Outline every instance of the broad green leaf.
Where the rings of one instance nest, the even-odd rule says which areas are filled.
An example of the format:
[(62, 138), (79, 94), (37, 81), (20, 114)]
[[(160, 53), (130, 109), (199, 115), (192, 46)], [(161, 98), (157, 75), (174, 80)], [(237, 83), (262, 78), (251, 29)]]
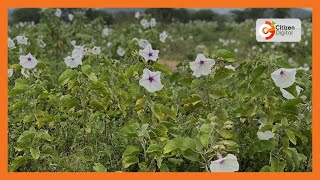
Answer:
[(107, 172), (107, 169), (100, 163), (94, 163), (94, 164), (93, 168), (95, 172)]
[(232, 52), (228, 50), (224, 49), (220, 49), (213, 51), (211, 55), (212, 56), (216, 56), (221, 57), (225, 60), (229, 62), (234, 62), (236, 58), (235, 54)]
[(40, 151), (38, 146), (37, 148), (31, 148), (30, 151), (32, 158), (36, 160), (39, 159), (40, 155)]
[(253, 148), (255, 151), (256, 152), (270, 151), (274, 150), (275, 146), (276, 145), (272, 142), (274, 141), (268, 140), (259, 140), (252, 144)]
[(76, 70), (68, 69), (64, 71), (60, 76), (58, 80), (58, 81), (60, 85), (64, 85), (67, 84), (70, 79), (72, 79), (78, 75), (78, 72)]
[(261, 172), (271, 172), (271, 167), (269, 166), (265, 166), (261, 168), (260, 171)]
[(24, 131), (19, 137), (17, 141), (17, 142), (21, 143), (19, 142), (29, 142), (33, 139), (36, 134), (35, 132), (28, 131)]
[(296, 143), (296, 138), (294, 133), (290, 130), (289, 129), (285, 129), (285, 133), (286, 133), (291, 143), (292, 142), (295, 146), (297, 142)]
[(122, 156), (124, 159), (124, 157), (134, 155), (139, 153), (140, 152), (140, 148), (137, 146), (130, 145), (128, 146), (127, 147)]
[(154, 63), (153, 66), (154, 69), (162, 72), (166, 74), (171, 75), (172, 73), (169, 68), (163, 65), (158, 63)]
[(22, 166), (26, 164), (29, 158), (28, 158), (25, 156), (19, 156), (15, 158), (12, 162), (9, 167), (9, 171), (11, 172), (15, 172), (16, 171)]
[(161, 145), (160, 147), (158, 144), (152, 144), (147, 148), (146, 152), (149, 153), (161, 153), (162, 151)]
[(122, 161), (123, 167), (126, 168), (130, 167), (132, 165), (139, 163), (139, 158), (136, 156), (129, 156), (125, 157)]

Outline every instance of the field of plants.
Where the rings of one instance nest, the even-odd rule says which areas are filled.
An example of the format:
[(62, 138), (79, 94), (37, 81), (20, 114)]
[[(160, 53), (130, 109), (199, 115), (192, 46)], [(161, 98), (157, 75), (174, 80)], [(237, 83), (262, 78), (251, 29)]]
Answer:
[[(310, 21), (302, 21), (302, 37), (300, 43), (258, 43), (255, 37), (255, 21), (249, 20), (240, 23), (232, 22), (198, 21), (166, 23), (159, 22), (149, 14), (136, 13), (133, 22), (107, 25), (101, 17), (87, 23), (87, 17), (80, 11), (69, 15), (58, 9), (44, 9), (39, 23), (27, 23), (21, 22), (10, 26), (8, 34), (8, 86), (9, 107), (8, 117), (9, 157), (8, 161), (9, 171), (30, 172), (173, 172), (273, 172), (312, 171), (312, 101), (311, 44), (312, 26)], [(67, 21), (60, 17), (67, 16)]]

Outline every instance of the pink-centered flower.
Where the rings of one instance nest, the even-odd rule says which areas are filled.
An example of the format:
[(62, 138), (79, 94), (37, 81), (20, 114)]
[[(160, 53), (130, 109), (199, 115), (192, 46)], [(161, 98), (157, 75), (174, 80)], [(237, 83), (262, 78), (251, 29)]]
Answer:
[(197, 77), (201, 77), (199, 76), (203, 75), (205, 76), (210, 74), (211, 73), (211, 69), (214, 64), (215, 64), (215, 60), (213, 59), (208, 59), (202, 54), (198, 54), (195, 61), (189, 63), (190, 65), (191, 70), (194, 71), (193, 75)]
[(159, 50), (153, 50), (151, 44), (148, 44), (143, 50), (139, 50), (139, 55), (143, 57), (144, 58), (146, 62), (150, 60), (155, 61), (158, 59)]
[(209, 167), (211, 172), (234, 172), (239, 170), (239, 164), (235, 155), (231, 154), (229, 154), (225, 157), (222, 157), (219, 153), (218, 158), (218, 160), (212, 161)]
[(24, 68), (28, 69), (32, 69), (35, 68), (38, 62), (36, 58), (34, 57), (29, 53), (30, 54), (28, 54), (24, 56), (23, 55), (19, 57), (20, 63), (20, 65)]
[(139, 82), (140, 85), (144, 87), (147, 91), (152, 93), (153, 92), (161, 90), (163, 87), (163, 85), (161, 83), (161, 78), (160, 80), (161, 72), (158, 71), (154, 72), (153, 72), (148, 69), (144, 69), (143, 72), (143, 74), (141, 80)]
[(80, 65), (82, 65), (82, 61), (81, 56), (69, 56), (65, 58), (64, 57), (64, 61), (67, 66), (71, 68), (75, 68), (79, 66)]
[(277, 86), (281, 88), (285, 88), (289, 87), (294, 84), (295, 81), (296, 69), (293, 69), (281, 68), (275, 71), (271, 74), (271, 78), (272, 78), (276, 85)]

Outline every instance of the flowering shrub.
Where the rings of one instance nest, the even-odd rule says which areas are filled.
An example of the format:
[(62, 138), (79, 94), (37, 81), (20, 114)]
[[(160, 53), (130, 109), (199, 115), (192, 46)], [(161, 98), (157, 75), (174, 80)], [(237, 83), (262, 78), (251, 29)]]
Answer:
[[(9, 66), (8, 70), (9, 84), (9, 171), (147, 171), (151, 172), (178, 171), (209, 171), (213, 172), (254, 171), (311, 171), (311, 71), (289, 63), (287, 59), (271, 52), (251, 54), (241, 59), (230, 50), (215, 48), (202, 48), (202, 52), (190, 54), (173, 70), (159, 62), (170, 45), (175, 45), (174, 28), (163, 31), (155, 19), (143, 14), (135, 13), (135, 23), (106, 27), (100, 17), (88, 24), (83, 24), (85, 17), (81, 12), (69, 16), (70, 23), (60, 20), (61, 10), (46, 9), (39, 24), (10, 28), (8, 41), (9, 53)], [(196, 24), (199, 29), (211, 23)], [(251, 47), (249, 43), (246, 48)]]

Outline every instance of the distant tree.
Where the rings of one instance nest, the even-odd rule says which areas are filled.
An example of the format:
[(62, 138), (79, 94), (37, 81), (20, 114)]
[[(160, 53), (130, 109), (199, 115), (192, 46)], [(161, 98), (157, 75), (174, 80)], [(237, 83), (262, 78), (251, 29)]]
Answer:
[(195, 14), (192, 15), (192, 19), (194, 20), (198, 20), (213, 21), (220, 21), (220, 15), (211, 10), (207, 9), (201, 9), (203, 10), (199, 10), (193, 13)]
[(91, 9), (87, 9), (85, 13), (89, 21), (91, 21), (99, 17), (102, 17), (107, 24), (112, 24), (113, 22), (113, 18), (112, 14), (109, 13), (105, 11), (101, 10), (94, 9), (90, 8)]
[(33, 22), (38, 23), (41, 17), (40, 15), (41, 13), (41, 9), (37, 8), (19, 8), (14, 10), (11, 15), (11, 24), (13, 24), (21, 22), (30, 22), (35, 21)]
[(267, 9), (257, 8), (246, 8), (248, 9), (240, 10), (235, 10), (231, 11), (233, 18), (236, 22), (242, 22), (248, 19), (254, 19), (263, 18)]
[(278, 9), (273, 9), (273, 17), (276, 18), (286, 18), (290, 17), (290, 9), (282, 8), (276, 8)]

